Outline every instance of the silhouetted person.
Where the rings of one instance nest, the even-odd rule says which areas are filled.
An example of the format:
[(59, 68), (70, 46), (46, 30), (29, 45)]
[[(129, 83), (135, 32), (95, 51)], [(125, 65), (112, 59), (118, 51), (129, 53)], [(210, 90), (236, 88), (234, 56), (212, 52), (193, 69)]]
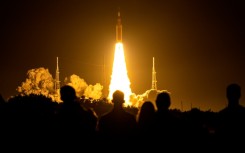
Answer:
[(228, 106), (221, 110), (218, 115), (218, 127), (216, 132), (217, 132), (218, 139), (222, 147), (233, 146), (238, 146), (240, 141), (245, 138), (245, 107), (239, 104), (239, 102), (241, 95), (241, 88), (238, 84), (234, 83), (233, 84), (229, 84), (226, 89), (226, 95), (228, 102)]
[(102, 116), (99, 121), (99, 125), (98, 126), (101, 139), (107, 143), (109, 142), (113, 143), (117, 143), (121, 146), (123, 142), (127, 143), (132, 142), (135, 137), (136, 127), (137, 125), (135, 116), (125, 111), (123, 107), (124, 102), (124, 94), (121, 90), (116, 90), (113, 94), (112, 102), (114, 105), (111, 111), (106, 114), (102, 115)]
[(150, 141), (149, 140), (150, 136), (152, 138), (154, 137), (153, 130), (155, 129), (153, 129), (155, 113), (155, 109), (153, 103), (150, 101), (145, 101), (142, 105), (140, 109), (138, 114), (137, 119), (139, 134), (141, 138), (140, 140), (144, 142)]
[(57, 114), (57, 123), (58, 139), (64, 143), (66, 142), (81, 141), (89, 143), (87, 142), (93, 142), (88, 140), (95, 138), (96, 127), (97, 123), (97, 116), (92, 112), (87, 110), (81, 106), (77, 98), (74, 88), (68, 85), (66, 85), (61, 87), (60, 91), (61, 99), (63, 102), (60, 107)]
[[(157, 95), (156, 102), (155, 100), (157, 109), (155, 116), (155, 131), (154, 129), (155, 135), (155, 141), (158, 145), (155, 146), (160, 148), (158, 149), (161, 149), (164, 144), (165, 148), (169, 147), (175, 144), (175, 146), (179, 146), (185, 147), (185, 145), (182, 145), (187, 141), (183, 141), (185, 131), (181, 118), (179, 117), (170, 110), (171, 100), (170, 93), (166, 91), (163, 91)], [(175, 149), (177, 148), (172, 148)]]

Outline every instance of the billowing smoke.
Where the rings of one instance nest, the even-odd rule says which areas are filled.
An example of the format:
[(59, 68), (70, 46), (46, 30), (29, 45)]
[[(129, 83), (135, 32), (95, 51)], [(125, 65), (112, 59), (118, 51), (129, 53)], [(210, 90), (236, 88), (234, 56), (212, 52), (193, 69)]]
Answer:
[(70, 78), (65, 78), (65, 84), (72, 86), (75, 90), (78, 97), (84, 96), (83, 95), (85, 90), (88, 86), (84, 79), (83, 79), (78, 76), (74, 74), (69, 77)]
[(93, 86), (94, 85), (90, 85), (85, 89), (84, 96), (87, 97), (94, 99), (96, 99), (96, 100), (101, 98), (102, 96), (102, 92), (103, 86), (101, 84), (97, 83)]
[(70, 76), (68, 80), (68, 78), (65, 79), (65, 83), (71, 86), (75, 89), (77, 96), (80, 97), (85, 96), (86, 98), (99, 99), (102, 97), (102, 92), (103, 86), (99, 83), (94, 84), (96, 85), (88, 85), (85, 81), (85, 80), (74, 74)]
[(54, 87), (54, 82), (52, 76), (49, 72), (49, 70), (42, 67), (39, 68), (28, 70), (27, 75), (25, 82), (22, 82), (21, 86), (18, 86), (17, 89), (18, 92), (23, 95), (37, 94), (41, 94), (47, 96), (48, 98), (51, 94), (52, 95)]
[[(49, 70), (42, 67), (34, 69), (28, 70), (27, 75), (27, 77), (25, 81), (21, 83), (21, 85), (17, 87), (17, 91), (22, 95), (27, 95), (34, 94), (38, 95), (40, 94), (46, 96), (50, 98), (54, 101), (57, 101), (57, 95), (55, 90), (54, 89), (54, 81), (55, 81), (52, 76), (49, 72)], [(74, 74), (68, 78), (66, 77), (63, 84), (67, 84), (73, 87), (74, 87), (75, 90), (78, 97), (85, 96), (86, 98), (99, 99), (102, 97), (102, 92), (103, 86), (99, 83), (94, 84), (96, 85), (88, 85), (85, 81), (85, 80)]]
[(155, 101), (158, 93), (160, 93), (164, 91), (168, 91), (166, 90), (159, 90), (149, 89), (151, 90), (146, 90), (143, 94), (139, 94), (137, 95), (134, 93), (133, 92), (130, 96), (130, 101), (132, 104), (132, 106), (137, 107), (141, 107), (142, 104), (146, 101), (151, 101), (155, 107), (156, 110), (156, 108)]

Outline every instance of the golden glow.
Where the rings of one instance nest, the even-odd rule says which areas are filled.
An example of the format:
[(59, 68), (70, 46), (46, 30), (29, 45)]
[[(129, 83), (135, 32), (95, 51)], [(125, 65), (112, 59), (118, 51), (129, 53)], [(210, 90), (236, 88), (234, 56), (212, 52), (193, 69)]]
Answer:
[(109, 100), (113, 99), (112, 98), (112, 94), (113, 94), (115, 90), (120, 90), (125, 93), (124, 94), (125, 105), (131, 105), (131, 103), (129, 100), (130, 95), (132, 94), (130, 86), (130, 81), (127, 74), (126, 62), (125, 61), (123, 45), (122, 43), (118, 42), (117, 44), (116, 42), (115, 50), (113, 66), (112, 72), (110, 85), (109, 88)]

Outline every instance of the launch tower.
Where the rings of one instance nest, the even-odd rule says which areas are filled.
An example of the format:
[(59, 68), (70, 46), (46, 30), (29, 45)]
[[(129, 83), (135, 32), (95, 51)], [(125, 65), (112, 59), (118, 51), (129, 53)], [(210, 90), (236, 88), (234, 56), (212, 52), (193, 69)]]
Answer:
[(157, 90), (157, 83), (156, 76), (155, 65), (154, 58), (153, 56), (153, 61), (152, 74), (152, 85), (151, 89), (153, 90)]
[(60, 72), (59, 71), (58, 58), (57, 56), (57, 63), (56, 72), (54, 85), (55, 87), (56, 96), (59, 96), (60, 94), (60, 85), (59, 74)]

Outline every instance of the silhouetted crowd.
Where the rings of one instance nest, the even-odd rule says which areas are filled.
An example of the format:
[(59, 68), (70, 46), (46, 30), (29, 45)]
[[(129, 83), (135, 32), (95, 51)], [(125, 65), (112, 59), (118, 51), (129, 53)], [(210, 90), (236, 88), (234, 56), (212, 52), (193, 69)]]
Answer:
[(92, 103), (83, 99), (78, 98), (73, 87), (66, 85), (61, 87), (60, 92), (62, 103), (53, 102), (50, 98), (40, 95), (17, 96), (10, 98), (7, 102), (0, 96), (0, 112), (1, 134), (0, 138), (3, 146), (12, 144), (13, 149), (16, 145), (21, 144), (25, 148), (32, 148), (35, 152), (41, 148), (56, 147), (60, 149), (72, 146), (80, 151), (84, 150), (95, 151), (100, 150), (101, 152), (105, 151), (109, 148), (117, 148), (113, 152), (125, 150), (133, 149), (136, 151), (145, 151), (151, 149), (151, 151), (167, 150), (176, 151), (186, 151), (190, 152), (195, 151), (200, 152), (205, 151), (221, 151), (231, 149), (244, 150), (245, 126), (245, 108), (238, 103), (241, 96), (241, 87), (237, 84), (231, 84), (227, 86), (226, 91), (228, 106), (218, 112), (202, 111), (196, 108), (183, 112), (170, 109), (171, 101), (171, 95), (166, 91), (159, 93), (155, 101), (145, 101), (140, 108), (124, 107), (124, 93), (118, 89), (113, 93), (112, 104), (105, 101)]

